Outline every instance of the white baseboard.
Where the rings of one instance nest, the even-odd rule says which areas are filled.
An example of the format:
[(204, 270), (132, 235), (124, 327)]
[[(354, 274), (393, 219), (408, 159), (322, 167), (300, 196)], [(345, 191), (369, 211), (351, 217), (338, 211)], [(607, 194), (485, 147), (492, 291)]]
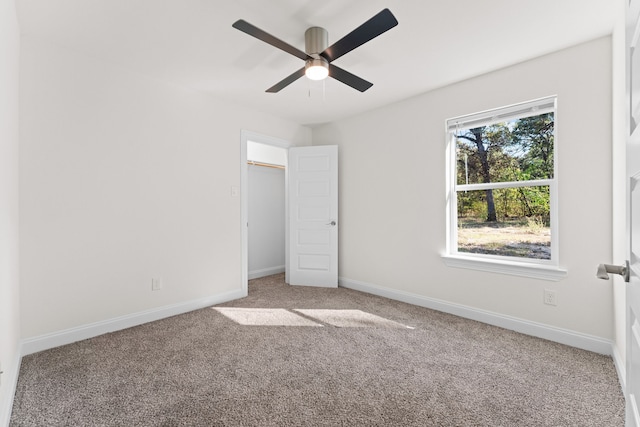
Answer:
[(15, 361), (9, 370), (6, 366), (2, 367), (5, 372), (2, 375), (2, 381), (9, 384), (9, 392), (8, 396), (0, 408), (0, 426), (4, 426), (8, 427), (10, 422), (12, 410), (19, 374), (21, 362), (20, 354), (18, 353)]
[(120, 330), (165, 318), (236, 299), (246, 296), (241, 290), (236, 290), (217, 295), (148, 310), (85, 325), (22, 340), (21, 345), (21, 352), (23, 356), (90, 338), (107, 333)]
[(523, 319), (432, 298), (379, 286), (346, 278), (340, 276), (339, 281), (340, 286), (427, 308), (436, 310), (511, 330), (578, 348), (606, 355), (612, 355), (613, 349), (612, 341), (598, 337)]
[(250, 271), (248, 273), (248, 279), (250, 280), (254, 279), (268, 276), (285, 272), (285, 266), (284, 265), (262, 269)]
[(612, 344), (612, 348), (611, 355), (612, 356), (622, 390), (625, 395), (625, 398), (627, 398), (626, 393), (626, 366), (622, 357), (618, 350), (618, 347)]

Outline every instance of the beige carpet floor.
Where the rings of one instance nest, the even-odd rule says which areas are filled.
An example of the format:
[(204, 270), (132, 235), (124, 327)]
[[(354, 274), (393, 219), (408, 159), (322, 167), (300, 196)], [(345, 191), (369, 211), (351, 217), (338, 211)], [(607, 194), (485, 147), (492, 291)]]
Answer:
[(556, 426), (603, 427), (624, 425), (624, 401), (611, 358), (450, 315), (350, 290), (285, 286), (281, 275), (250, 281), (249, 297), (27, 356), (23, 358), (10, 426)]

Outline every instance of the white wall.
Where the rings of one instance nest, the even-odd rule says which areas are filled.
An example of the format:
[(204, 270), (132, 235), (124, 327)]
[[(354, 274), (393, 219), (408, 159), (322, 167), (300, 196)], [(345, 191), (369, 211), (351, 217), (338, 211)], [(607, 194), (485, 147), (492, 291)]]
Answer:
[[(285, 271), (285, 170), (261, 166), (248, 165), (248, 224), (248, 275), (249, 279), (267, 276)], [(280, 150), (286, 154), (285, 150)]]
[(19, 29), (13, 0), (0, 0), (0, 219), (0, 370), (5, 371), (0, 378), (0, 426), (8, 425), (15, 384), (19, 367), (20, 309), (19, 295), (18, 194), (18, 123), (19, 50), (20, 52)]
[[(209, 96), (147, 78), (28, 37), (22, 42), (20, 99), (21, 129), (20, 189), (21, 273), (23, 338), (32, 338), (147, 310), (218, 295), (236, 295), (241, 289), (241, 246), (240, 197), (232, 195), (231, 187), (240, 187), (240, 136), (242, 128), (299, 143), (310, 144), (311, 130), (275, 117), (221, 102)], [(151, 292), (151, 278), (162, 277), (164, 289)]]
[[(314, 129), (313, 145), (340, 144), (340, 281), (376, 286), (403, 294), (435, 299), (537, 324), (541, 324), (607, 340), (613, 340), (612, 284), (595, 278), (596, 265), (611, 258), (611, 173), (611, 39), (603, 38), (437, 90), (358, 116)], [(446, 267), (440, 257), (445, 249), (445, 119), (541, 97), (558, 94), (557, 137), (559, 194), (560, 264), (569, 271), (566, 279), (556, 282)], [(557, 290), (558, 306), (543, 305), (543, 289)], [(460, 66), (464, 66), (465, 56), (460, 54)]]

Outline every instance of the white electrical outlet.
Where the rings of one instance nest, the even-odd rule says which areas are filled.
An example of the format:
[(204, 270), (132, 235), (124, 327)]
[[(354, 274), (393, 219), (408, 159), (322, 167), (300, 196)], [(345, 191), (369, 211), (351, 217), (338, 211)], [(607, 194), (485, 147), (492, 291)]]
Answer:
[(152, 291), (154, 291), (161, 290), (163, 287), (163, 283), (162, 278), (152, 278)]
[(544, 304), (548, 305), (557, 306), (557, 298), (556, 291), (554, 290), (545, 289), (544, 292), (543, 296), (544, 300)]

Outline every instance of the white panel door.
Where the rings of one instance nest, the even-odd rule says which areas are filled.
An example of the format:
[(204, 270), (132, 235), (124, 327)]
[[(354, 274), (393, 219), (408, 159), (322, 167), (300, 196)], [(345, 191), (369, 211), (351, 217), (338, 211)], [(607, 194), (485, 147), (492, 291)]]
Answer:
[(338, 283), (338, 146), (314, 146), (312, 147), (293, 147), (289, 149), (288, 175), (289, 179), (289, 269), (288, 282), (292, 285), (299, 285), (329, 287), (337, 287)]
[(640, 0), (633, 0), (628, 3), (626, 15), (626, 62), (627, 84), (627, 116), (628, 120), (626, 150), (627, 166), (627, 236), (629, 245), (628, 258), (630, 264), (629, 281), (626, 287), (627, 318), (626, 323), (627, 350), (626, 361), (626, 386), (627, 390), (626, 409), (626, 426), (635, 427), (640, 427), (640, 284), (640, 210), (640, 47), (638, 41), (640, 34), (639, 18), (640, 14)]

